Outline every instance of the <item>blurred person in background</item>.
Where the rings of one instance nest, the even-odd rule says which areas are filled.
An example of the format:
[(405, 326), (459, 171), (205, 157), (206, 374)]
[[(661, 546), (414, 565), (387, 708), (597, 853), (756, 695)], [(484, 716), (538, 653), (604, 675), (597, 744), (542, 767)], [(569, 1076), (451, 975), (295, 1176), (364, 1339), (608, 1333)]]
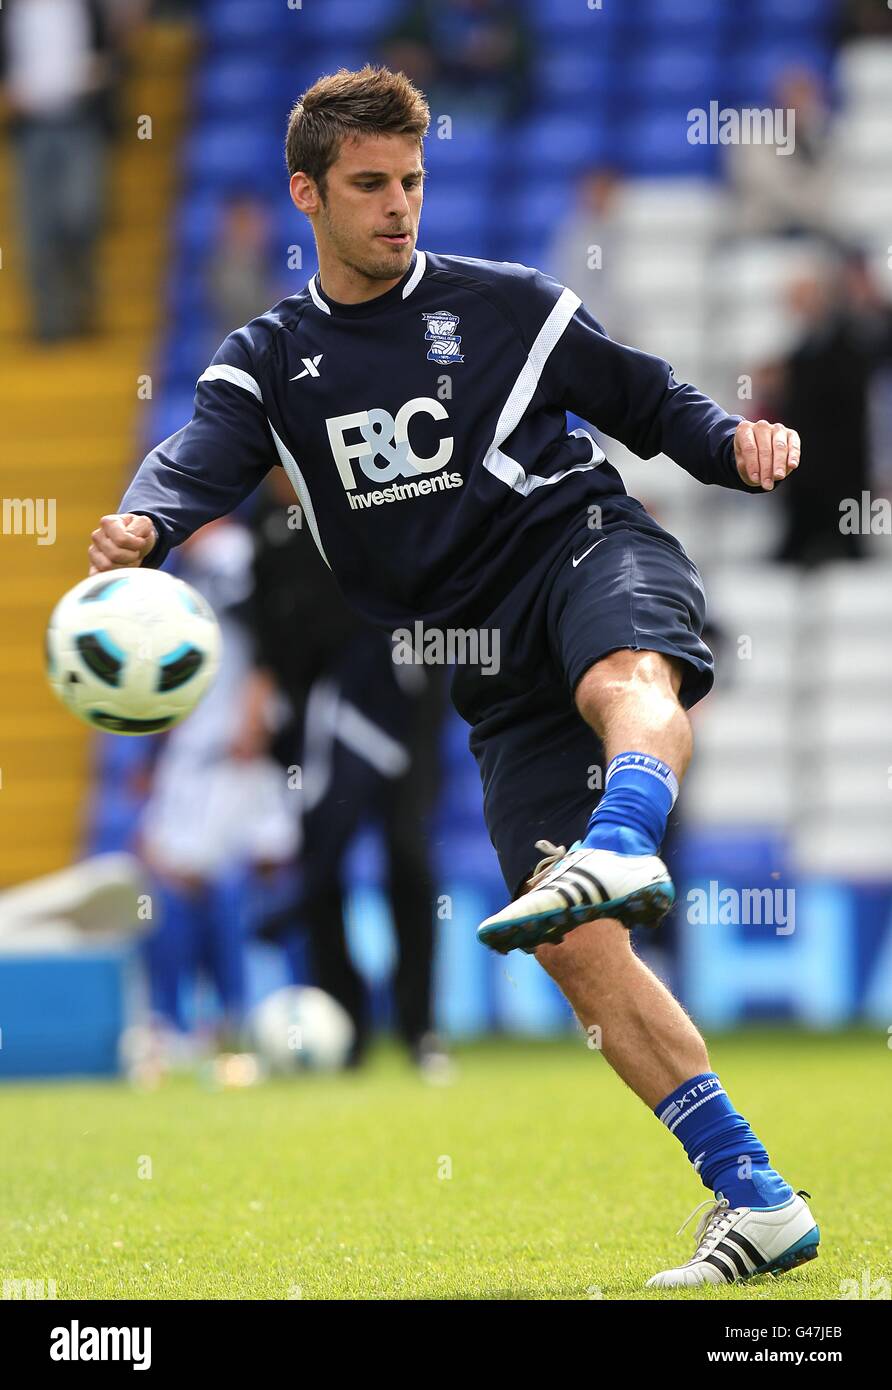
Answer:
[(357, 1030), (350, 1063), (361, 1063), (370, 1039), (365, 985), (349, 954), (345, 911), (345, 856), (355, 832), (370, 821), (381, 828), (386, 864), (386, 890), (396, 938), (397, 958), (393, 983), (397, 1033), (424, 1074), (441, 1077), (448, 1066), (442, 1044), (431, 1029), (435, 891), (428, 842), (428, 821), (440, 787), (440, 744), (445, 706), (445, 673), (428, 666), (395, 663), (388, 637), (358, 620), (346, 605), (305, 529), (284, 469), (274, 469), (254, 521), (255, 548), (252, 614), (260, 670), (241, 722), (240, 747), (250, 757), (269, 743), (264, 713), (273, 689), (285, 695), (294, 718), (274, 739), (274, 749), (286, 767), (301, 766), (302, 841), (298, 896), (291, 908), (268, 921), (262, 935), (288, 947), (297, 932), (306, 931), (315, 983), (343, 1005)]
[(763, 375), (767, 418), (783, 419), (797, 430), (810, 458), (809, 469), (790, 479), (779, 500), (785, 519), (785, 530), (778, 556), (779, 560), (810, 566), (838, 559), (857, 559), (865, 554), (865, 537), (842, 528), (840, 504), (845, 497), (859, 500), (872, 481), (871, 392), (880, 367), (892, 359), (892, 311), (881, 294), (862, 255), (850, 253), (834, 265), (822, 264), (792, 283), (789, 306), (800, 325), (799, 339), (788, 357)]
[(864, 37), (881, 37), (892, 38), (892, 10), (884, 0), (844, 0), (840, 22), (840, 36), (843, 41)]
[(726, 169), (735, 199), (733, 226), (739, 236), (832, 234), (834, 206), (831, 161), (829, 146), (830, 120), (822, 80), (807, 68), (791, 67), (780, 76), (772, 107), (786, 113), (787, 135), (793, 148), (781, 154), (777, 143), (742, 143), (728, 146)]
[(106, 15), (110, 40), (109, 77), (103, 100), (105, 123), (108, 134), (117, 138), (122, 128), (123, 120), (122, 101), (131, 66), (132, 53), (142, 30), (149, 21), (155, 17), (160, 7), (156, 0), (100, 0)]
[(225, 205), (218, 240), (211, 257), (207, 277), (208, 301), (212, 309), (214, 346), (234, 328), (258, 315), (275, 296), (278, 289), (270, 273), (271, 255), (268, 206), (256, 195), (246, 190), (230, 194)]
[(103, 221), (105, 168), (117, 40), (121, 31), (112, 29), (110, 8), (99, 0), (8, 0), (0, 33), (0, 70), (2, 74), (2, 104), (9, 119), (17, 178), (17, 205), (20, 213), (31, 298), (34, 334), (41, 341), (49, 343), (89, 333), (94, 326), (96, 301), (96, 248)]
[(479, 115), (505, 119), (518, 115), (528, 96), (530, 42), (522, 15), (509, 0), (409, 0), (399, 21), (382, 42), (387, 66), (404, 71), (411, 79), (427, 87), (433, 111), (449, 114), (468, 109)]
[(615, 277), (620, 235), (617, 216), (622, 198), (622, 180), (618, 171), (607, 166), (599, 166), (588, 171), (580, 178), (576, 191), (576, 202), (569, 214), (560, 222), (548, 259), (552, 274), (591, 306), (599, 321), (607, 325), (613, 337), (625, 342), (624, 312)]
[(245, 1004), (245, 908), (252, 868), (268, 869), (291, 860), (298, 837), (280, 770), (260, 753), (247, 758), (238, 742), (238, 717), (244, 689), (252, 668), (252, 641), (239, 616), (250, 585), (252, 546), (243, 526), (224, 520), (201, 529), (184, 548), (178, 574), (207, 599), (219, 619), (223, 639), (220, 666), (212, 687), (189, 719), (158, 740), (151, 792), (142, 820), (139, 850), (153, 876), (157, 926), (144, 944), (156, 1047), (162, 1061), (190, 1057), (202, 1041), (195, 1032), (191, 994), (200, 976), (205, 975), (214, 988), (220, 1013), (213, 1031), (220, 1041), (238, 1034)]

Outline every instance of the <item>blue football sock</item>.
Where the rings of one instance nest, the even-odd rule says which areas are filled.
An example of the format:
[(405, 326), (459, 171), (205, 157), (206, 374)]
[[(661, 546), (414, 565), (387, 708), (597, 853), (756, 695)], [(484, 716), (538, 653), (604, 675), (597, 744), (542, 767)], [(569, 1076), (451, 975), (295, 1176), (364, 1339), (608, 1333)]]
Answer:
[(793, 1190), (770, 1165), (768, 1154), (745, 1119), (735, 1109), (716, 1074), (702, 1073), (685, 1082), (655, 1107), (654, 1113), (680, 1141), (705, 1186), (728, 1200), (731, 1207), (767, 1208), (783, 1204), (793, 1195)]
[(625, 752), (614, 757), (607, 768), (603, 795), (592, 815), (581, 843), (586, 847), (604, 849), (627, 854), (657, 854), (665, 833), (667, 819), (678, 793), (678, 782), (671, 768), (656, 757), (639, 752)]

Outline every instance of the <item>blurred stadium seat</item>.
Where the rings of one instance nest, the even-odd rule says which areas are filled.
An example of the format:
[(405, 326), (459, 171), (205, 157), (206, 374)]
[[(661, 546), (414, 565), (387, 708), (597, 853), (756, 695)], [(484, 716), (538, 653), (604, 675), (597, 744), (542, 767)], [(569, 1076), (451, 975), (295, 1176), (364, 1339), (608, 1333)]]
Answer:
[(885, 40), (862, 38), (845, 46), (839, 56), (837, 71), (837, 82), (845, 110), (865, 106), (888, 107), (892, 102), (892, 48)]

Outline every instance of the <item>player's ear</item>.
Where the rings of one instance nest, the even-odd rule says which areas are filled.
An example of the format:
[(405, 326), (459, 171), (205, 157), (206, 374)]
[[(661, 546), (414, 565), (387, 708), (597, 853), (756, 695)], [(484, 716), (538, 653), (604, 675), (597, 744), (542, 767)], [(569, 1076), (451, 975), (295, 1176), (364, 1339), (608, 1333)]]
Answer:
[(308, 215), (312, 215), (318, 212), (321, 202), (318, 188), (314, 180), (302, 171), (297, 171), (291, 176), (289, 185), (291, 198), (298, 210)]

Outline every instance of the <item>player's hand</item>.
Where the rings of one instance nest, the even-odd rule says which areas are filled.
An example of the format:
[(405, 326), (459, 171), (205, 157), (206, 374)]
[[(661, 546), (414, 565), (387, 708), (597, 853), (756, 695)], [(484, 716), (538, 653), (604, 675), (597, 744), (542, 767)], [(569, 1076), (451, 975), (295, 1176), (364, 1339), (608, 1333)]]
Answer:
[(760, 420), (756, 422), (742, 421), (737, 427), (734, 438), (735, 461), (740, 478), (752, 486), (760, 486), (765, 490), (772, 490), (776, 482), (782, 480), (799, 466), (801, 445), (798, 433), (781, 424)]
[(90, 565), (89, 575), (121, 567), (138, 566), (154, 547), (157, 541), (157, 534), (150, 517), (128, 513), (120, 515), (109, 515), (102, 517), (99, 526), (93, 531), (88, 554)]

